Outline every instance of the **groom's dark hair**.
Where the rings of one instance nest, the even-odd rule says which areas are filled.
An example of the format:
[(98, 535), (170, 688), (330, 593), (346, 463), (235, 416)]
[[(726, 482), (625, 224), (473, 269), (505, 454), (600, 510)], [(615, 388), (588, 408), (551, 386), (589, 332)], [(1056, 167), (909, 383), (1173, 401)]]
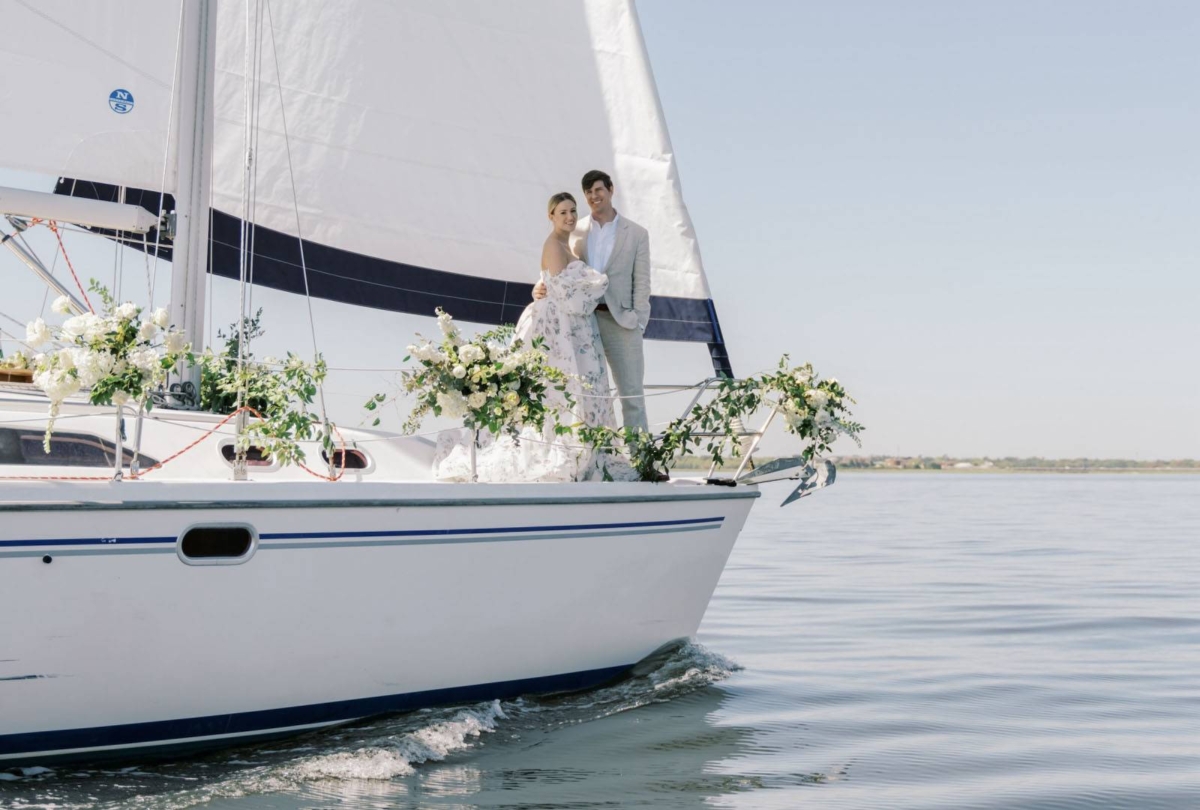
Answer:
[(591, 188), (597, 181), (603, 181), (606, 188), (611, 192), (613, 188), (613, 183), (611, 177), (605, 172), (598, 170), (590, 170), (582, 177), (582, 188), (585, 192)]

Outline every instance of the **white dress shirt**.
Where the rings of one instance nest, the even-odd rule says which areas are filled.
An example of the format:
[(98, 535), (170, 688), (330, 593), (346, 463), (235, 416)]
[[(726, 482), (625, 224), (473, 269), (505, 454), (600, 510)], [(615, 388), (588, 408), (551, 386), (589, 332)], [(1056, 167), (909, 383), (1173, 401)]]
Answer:
[(615, 243), (616, 227), (620, 217), (618, 213), (610, 223), (603, 225), (593, 219), (588, 231), (587, 242), (587, 253), (590, 266), (601, 272), (605, 271)]

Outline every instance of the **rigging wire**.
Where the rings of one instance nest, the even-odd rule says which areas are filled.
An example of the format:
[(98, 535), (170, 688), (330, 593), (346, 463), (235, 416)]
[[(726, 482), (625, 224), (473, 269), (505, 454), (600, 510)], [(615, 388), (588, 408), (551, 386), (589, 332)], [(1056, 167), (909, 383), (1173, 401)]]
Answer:
[(181, 0), (179, 18), (177, 26), (177, 36), (174, 66), (168, 106), (168, 118), (163, 160), (163, 168), (159, 190), (158, 223), (155, 229), (154, 256), (155, 262), (155, 273), (148, 274), (149, 294), (149, 308), (154, 309), (157, 277), (157, 262), (159, 258), (160, 240), (163, 227), (162, 221), (164, 212), (168, 170), (174, 120), (174, 113), (176, 101), (176, 84), (180, 70), (180, 55), (182, 47), (185, 7), (186, 3)]
[[(273, 20), (269, 0), (265, 0), (268, 26), (270, 33), (280, 106), (281, 120), (289, 174), (301, 266), (304, 283), (305, 295), (309, 318), (310, 333), (315, 363), (319, 356), (318, 345), (304, 247), (297, 193), (282, 87), (282, 74), (279, 66), (277, 45), (275, 40)], [(329, 426), (323, 383), (318, 383), (318, 393), (322, 419), (326, 426)]]
[[(243, 98), (245, 114), (245, 125), (243, 133), (243, 153), (245, 162), (243, 171), (242, 194), (242, 220), (240, 227), (238, 348), (237, 367), (240, 379), (245, 368), (247, 295), (249, 264), (248, 250), (250, 238), (249, 230), (251, 198), (252, 169), (255, 156), (252, 150), (252, 127), (255, 120), (255, 56), (259, 44), (254, 34), (258, 33), (257, 19), (261, 11), (261, 0), (252, 7), (248, 2), (246, 7)], [(238, 385), (236, 402), (239, 412), (245, 403), (246, 393), (244, 383)], [(239, 435), (244, 420), (237, 421)], [(251, 23), (251, 13), (255, 14), (255, 25)]]

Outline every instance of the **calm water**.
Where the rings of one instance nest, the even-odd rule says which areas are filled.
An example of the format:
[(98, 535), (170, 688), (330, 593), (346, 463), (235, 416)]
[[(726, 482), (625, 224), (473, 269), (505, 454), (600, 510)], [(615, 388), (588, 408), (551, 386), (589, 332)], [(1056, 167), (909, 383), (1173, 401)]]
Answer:
[(1200, 808), (1200, 476), (1051, 476), (844, 474), (835, 486), (781, 511), (782, 489), (768, 489), (735, 550), (695, 644), (619, 685), (567, 698), (466, 705), (193, 762), (104, 772), (72, 770), (0, 780), (0, 804), (11, 807), (270, 808), (800, 807), (823, 808)]

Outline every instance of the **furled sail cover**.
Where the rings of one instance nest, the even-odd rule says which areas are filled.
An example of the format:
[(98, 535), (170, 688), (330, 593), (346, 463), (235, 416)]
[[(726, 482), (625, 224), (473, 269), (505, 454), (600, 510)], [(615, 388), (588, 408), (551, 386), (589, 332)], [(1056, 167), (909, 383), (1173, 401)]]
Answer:
[(167, 151), (171, 91), (180, 15), (180, 0), (106, 0), (97, 3), (74, 0), (0, 0), (0, 103), (5, 111), (0, 162), (6, 167), (99, 182), (157, 190), (164, 186), (164, 158), (168, 169), (165, 179), (166, 191), (174, 190), (175, 154)]
[[(460, 319), (488, 323), (513, 322), (529, 300), (548, 226), (545, 203), (553, 192), (571, 190), (587, 213), (579, 182), (587, 169), (600, 168), (613, 174), (618, 211), (648, 228), (651, 238), (653, 309), (649, 338), (719, 341), (692, 223), (684, 206), (672, 150), (631, 0), (525, 0), (515, 4), (483, 0), (289, 0), (264, 7), (259, 120), (256, 135), (253, 283), (303, 292), (293, 198), (297, 201), (312, 294), (359, 305), (426, 314), (441, 305)], [(217, 54), (214, 206), (227, 215), (214, 218), (213, 272), (236, 277), (244, 160), (246, 2), (221, 0)], [(289, 142), (296, 192), (288, 171)]]

